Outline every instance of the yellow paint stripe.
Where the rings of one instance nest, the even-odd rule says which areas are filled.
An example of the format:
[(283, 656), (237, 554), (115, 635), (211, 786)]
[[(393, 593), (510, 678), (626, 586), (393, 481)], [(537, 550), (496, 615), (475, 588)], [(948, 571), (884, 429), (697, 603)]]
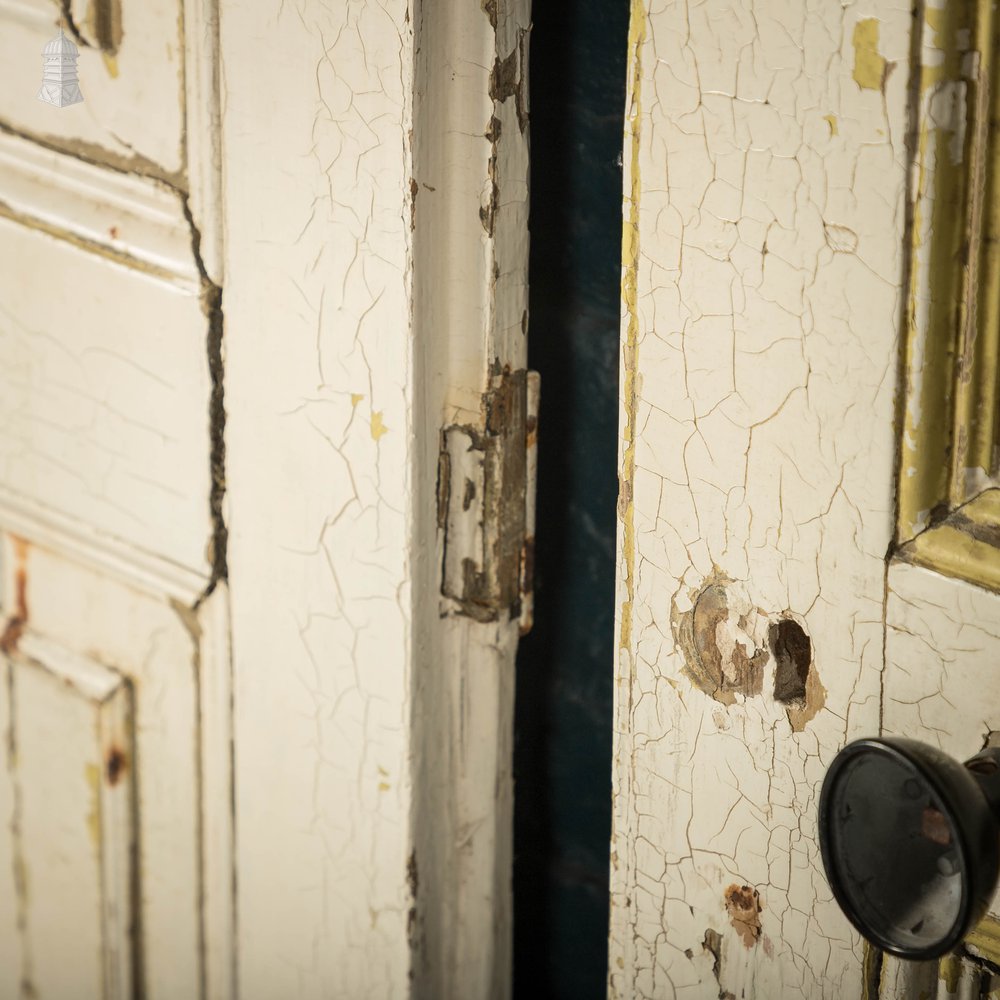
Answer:
[(627, 119), (626, 140), (628, 144), (630, 188), (625, 197), (625, 217), (623, 221), (622, 252), (623, 271), (622, 294), (627, 317), (623, 351), (623, 399), (624, 415), (622, 463), (619, 502), (619, 516), (623, 524), (622, 556), (626, 573), (626, 596), (622, 603), (619, 648), (631, 651), (632, 606), (634, 595), (635, 547), (634, 524), (634, 487), (637, 402), (637, 387), (639, 326), (638, 307), (639, 219), (641, 187), (640, 153), (642, 55), (646, 34), (647, 17), (643, 0), (632, 0), (629, 35), (629, 53), (632, 70), (630, 107)]

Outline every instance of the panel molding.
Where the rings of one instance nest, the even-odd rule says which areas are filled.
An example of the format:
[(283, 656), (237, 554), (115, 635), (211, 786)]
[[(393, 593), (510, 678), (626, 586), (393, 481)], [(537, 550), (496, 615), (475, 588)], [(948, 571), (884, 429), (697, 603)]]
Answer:
[(1000, 138), (993, 123), (1000, 112), (1000, 16), (990, 3), (949, 4), (942, 0), (929, 0), (917, 25), (920, 65), (916, 77), (916, 131), (913, 150), (908, 259), (909, 269), (902, 362), (905, 391), (899, 416), (900, 430), (897, 542), (906, 542), (998, 480), (998, 427), (1000, 380), (997, 363), (1000, 346), (1000, 218), (996, 190), (1000, 177)]
[(161, 182), (97, 165), (34, 143), (16, 135), (0, 131), (0, 214), (100, 255), (196, 293), (200, 291), (201, 281), (181, 193)]
[(919, 534), (896, 553), (896, 558), (976, 585), (1000, 594), (1000, 489), (989, 489), (954, 511), (942, 522)]
[(50, 4), (36, 0), (0, 0), (0, 19), (16, 20), (33, 28), (41, 28), (53, 25), (57, 19), (56, 11)]
[(218, 0), (184, 0), (185, 97), (186, 151), (190, 211), (197, 231), (199, 260), (208, 279), (218, 286), (223, 284), (222, 187), (222, 141), (220, 99), (219, 30)]
[(9, 840), (0, 842), (23, 874), (17, 881), (22, 982), (30, 995), (52, 996), (100, 992), (101, 1000), (125, 1000), (135, 994), (136, 867), (135, 863), (136, 823), (134, 709), (131, 685), (121, 674), (28, 631), (18, 636), (16, 648), (4, 648), (9, 714), (9, 770), (14, 791)]
[(193, 606), (201, 599), (210, 583), (210, 576), (170, 561), (156, 554), (141, 550), (32, 500), (28, 500), (0, 486), (0, 530), (52, 551), (146, 593), (171, 599), (185, 606)]

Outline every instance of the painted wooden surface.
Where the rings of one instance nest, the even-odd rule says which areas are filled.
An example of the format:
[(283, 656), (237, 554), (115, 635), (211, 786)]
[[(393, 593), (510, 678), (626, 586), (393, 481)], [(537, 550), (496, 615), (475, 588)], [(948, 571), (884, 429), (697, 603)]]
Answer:
[[(960, 579), (948, 579), (927, 568), (894, 562), (890, 569), (887, 611), (886, 665), (884, 677), (884, 731), (889, 734), (906, 735), (932, 744), (963, 761), (984, 747), (1000, 742), (1000, 595)], [(992, 913), (1000, 914), (1000, 896), (993, 902)]]
[[(94, 996), (131, 996), (130, 961), (148, 997), (227, 996), (232, 950), (228, 777), (229, 745), (227, 722), (218, 715), (229, 671), (223, 589), (191, 613), (178, 598), (145, 588), (135, 578), (94, 563), (69, 535), (51, 536), (44, 546), (9, 535), (4, 538), (2, 603), (5, 619), (6, 681), (3, 696), (8, 751), (0, 803), (12, 820), (0, 845), (4, 868), (15, 873), (15, 936), (1, 935), (19, 980), (31, 983), (39, 997), (70, 996), (57, 977), (81, 977), (115, 933), (120, 964), (116, 980), (102, 971), (103, 987), (87, 993)], [(85, 917), (64, 902), (66, 880), (77, 879), (79, 908), (87, 905), (87, 858), (102, 871), (105, 914)], [(61, 939), (75, 942), (69, 956), (54, 960)], [(202, 937), (214, 944), (211, 954), (203, 952)], [(202, 993), (203, 975), (212, 988)]]
[[(410, 601), (407, 533), (410, 518), (412, 403), (408, 289), (409, 161), (411, 30), (404, 4), (285, 7), (270, 16), (262, 71), (247, 72), (247, 48), (260, 30), (260, 10), (224, 0), (219, 14), (223, 59), (226, 216), (227, 438), (235, 703), (239, 969), (242, 997), (403, 996), (409, 979), (407, 916), (413, 898), (406, 881), (411, 797), (408, 767)], [(279, 123), (276, 132), (259, 127), (262, 120)]]
[[(53, 0), (1, 0), (0, 5), (0, 60), (5, 68), (5, 84), (0, 95), (0, 125), (83, 157), (180, 182), (185, 173), (184, 132), (184, 37), (181, 0), (153, 3), (131, 0), (75, 0), (59, 4)], [(42, 77), (42, 47), (55, 36), (63, 9), (72, 15), (66, 31), (81, 51), (78, 66), (83, 103), (58, 109), (35, 99)], [(103, 23), (116, 25), (103, 30)]]
[(622, 476), (610, 992), (614, 997), (838, 997), (861, 991), (860, 942), (833, 901), (821, 871), (814, 823), (824, 769), (845, 740), (878, 731), (886, 554), (893, 533), (894, 405), (902, 300), (910, 9), (878, 0), (857, 4), (646, 4), (635, 0), (625, 150)]
[(75, 993), (97, 997), (128, 998), (132, 985), (133, 864), (131, 823), (135, 805), (128, 763), (136, 758), (131, 738), (131, 695), (123, 678), (92, 661), (79, 660), (45, 644), (21, 639), (18, 656), (5, 663), (13, 725), (9, 728), (8, 767), (17, 774), (12, 853), (24, 886), (19, 894), (23, 937), (21, 975), (39, 997), (67, 997)]
[[(106, 911), (55, 976), (104, 976), (93, 995), (167, 997), (505, 996), (509, 988), (510, 753), (514, 654), (520, 623), (513, 601), (489, 622), (473, 621), (443, 597), (436, 489), (441, 426), (458, 421), (487, 430), (483, 394), (491, 377), (526, 380), (527, 126), (527, 4), (429, 6), (419, 22), (407, 5), (277, 4), (267, 15), (231, 1), (185, 0), (181, 46), (179, 8), (111, 2), (67, 5), (80, 42), (84, 97), (51, 133), (36, 113), (0, 103), (0, 408), (0, 515), (4, 647), (16, 682), (43, 645), (43, 681), (65, 661), (117, 678), (132, 719), (126, 756), (133, 838), (66, 834), (80, 866), (100, 852), (103, 873), (127, 871), (133, 932), (117, 981), (97, 953), (118, 931)], [(7, 753), (0, 804), (12, 835), (0, 843), (12, 903), (0, 901), (0, 952), (12, 992), (61, 995), (30, 962), (40, 938), (21, 919), (27, 905), (52, 906), (53, 892), (33, 898), (14, 861), (35, 766)], [(0, 12), (14, 26), (0, 47), (16, 70), (25, 39), (44, 30), (55, 6), (4, 0)], [(69, 749), (91, 745), (83, 709), (62, 690), (50, 708), (72, 728)], [(38, 711), (3, 694), (0, 719), (16, 735)], [(81, 795), (79, 776), (52, 750), (49, 784)], [(31, 846), (41, 863), (55, 848), (45, 835)]]
[[(1, 47), (12, 80), (30, 49), (29, 97), (7, 87), (0, 103), (0, 272), (0, 627), (4, 682), (0, 695), (4, 766), (0, 787), (0, 996), (226, 998), (235, 995), (231, 708), (228, 603), (220, 509), (219, 372), (218, 257), (218, 135), (212, 4), (189, 0), (188, 75), (182, 78), (181, 9), (174, 5), (68, 4), (82, 41), (81, 75), (86, 101), (62, 113), (34, 101), (41, 43), (54, 33), (55, 5), (10, 0), (0, 5)], [(199, 109), (190, 119), (209, 131), (192, 142), (188, 178), (182, 146), (185, 99)], [(116, 13), (122, 6), (121, 37), (111, 45)]]
[(14, 138), (0, 137), (0, 388), (0, 415), (5, 429), (0, 444), (0, 493), (77, 521), (124, 544), (169, 559), (197, 572), (207, 572), (206, 544), (211, 532), (208, 504), (210, 440), (205, 419), (210, 380), (200, 281), (180, 198), (139, 179), (111, 173)]
[(505, 996), (509, 986), (510, 745), (516, 619), (470, 622), (440, 597), (442, 548), (436, 494), (441, 428), (453, 424), (484, 425), (483, 400), (491, 365), (524, 369), (527, 161), (525, 70), (527, 4), (272, 5), (264, 35), (260, 10), (226, 0), (220, 5), (225, 218), (226, 430), (230, 577), (233, 617), (240, 988), (243, 996)]

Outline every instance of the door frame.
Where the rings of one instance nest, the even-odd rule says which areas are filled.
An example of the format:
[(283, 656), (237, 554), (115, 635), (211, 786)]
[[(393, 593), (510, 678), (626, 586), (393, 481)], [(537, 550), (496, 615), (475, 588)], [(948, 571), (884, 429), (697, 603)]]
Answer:
[(232, 613), (238, 967), (241, 996), (357, 994), (506, 996), (510, 978), (511, 761), (514, 655), (520, 623), (513, 603), (483, 608), (441, 594), (447, 518), (439, 520), (439, 460), (445, 428), (488, 432), (491, 394), (526, 367), (528, 2), (389, 4), (359, 8), (308, 1), (280, 6), (269, 24), (237, 0), (219, 0), (219, 19), (223, 293), (227, 557)]

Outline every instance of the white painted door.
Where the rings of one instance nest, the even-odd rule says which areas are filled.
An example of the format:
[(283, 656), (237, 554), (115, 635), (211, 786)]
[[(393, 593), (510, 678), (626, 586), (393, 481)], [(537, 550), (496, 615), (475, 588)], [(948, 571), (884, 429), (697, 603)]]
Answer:
[[(537, 387), (525, 371), (527, 220), (527, 4), (281, 2), (0, 0), (0, 611), (0, 998), (59, 998), (504, 997), (509, 990), (510, 755), (514, 652), (528, 603), (523, 570), (530, 552), (529, 401)], [(62, 109), (36, 101), (44, 47), (60, 18), (78, 48), (82, 102)]]
[[(768, 0), (657, 5), (633, 0), (625, 147), (620, 558), (609, 993), (614, 997), (797, 998), (992, 995), (993, 975), (965, 962), (907, 967), (869, 952), (836, 906), (823, 874), (816, 832), (817, 799), (827, 765), (848, 740), (881, 732), (916, 736), (968, 758), (1000, 727), (997, 495), (995, 130), (997, 17), (991, 7), (930, 0), (917, 11), (878, 0), (800, 4)], [(996, 933), (988, 921), (968, 942), (969, 951), (995, 959)]]
[(211, 20), (200, 3), (129, 4), (67, 5), (66, 32), (80, 51), (78, 69), (84, 102), (62, 108), (36, 100), (42, 74), (42, 47), (57, 34), (57, 5), (39, 0), (0, 3), (0, 50), (3, 56), (0, 148), (0, 600), (4, 617), (0, 642), (0, 997), (230, 997), (233, 979), (233, 901), (228, 602), (224, 570), (225, 534), (212, 470), (220, 469), (222, 422), (210, 416), (221, 393), (217, 185), (194, 169), (216, 94), (198, 70), (216, 60), (211, 31), (184, 34), (183, 18)]

